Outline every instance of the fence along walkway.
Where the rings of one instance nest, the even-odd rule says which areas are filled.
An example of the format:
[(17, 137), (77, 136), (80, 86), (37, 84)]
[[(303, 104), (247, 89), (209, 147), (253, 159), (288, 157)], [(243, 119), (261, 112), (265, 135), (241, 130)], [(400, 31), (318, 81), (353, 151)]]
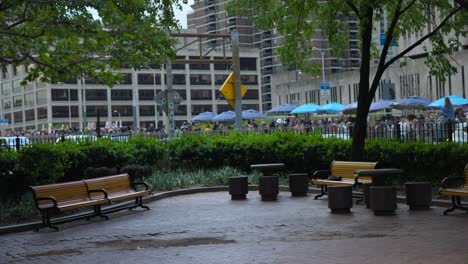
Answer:
[[(434, 123), (402, 124), (385, 124), (369, 125), (367, 129), (367, 140), (377, 139), (398, 141), (403, 143), (419, 141), (429, 144), (436, 144), (442, 142), (468, 143), (468, 122), (463, 123), (446, 123), (448, 124)], [(242, 132), (246, 134), (260, 134), (283, 133), (292, 132), (300, 134), (314, 134), (321, 135), (325, 138), (335, 137), (347, 140), (351, 139), (353, 126), (341, 126), (333, 124), (333, 125), (290, 127), (261, 128), (251, 129)], [(97, 135), (39, 135), (27, 136), (28, 140), (22, 140), (18, 137), (9, 140), (10, 149), (18, 149), (25, 145), (33, 143), (50, 144), (55, 144), (64, 140), (69, 140), (75, 142), (91, 140), (92, 141), (97, 139)], [(196, 135), (201, 134), (209, 136), (212, 135), (227, 135), (235, 131), (229, 130), (195, 131), (177, 131), (174, 137), (179, 137), (182, 135)], [(102, 138), (113, 141), (126, 141), (135, 135), (128, 133), (122, 133), (120, 134), (104, 134)], [(168, 140), (167, 134), (163, 132), (138, 132), (138, 136), (150, 137), (159, 140), (164, 141)]]

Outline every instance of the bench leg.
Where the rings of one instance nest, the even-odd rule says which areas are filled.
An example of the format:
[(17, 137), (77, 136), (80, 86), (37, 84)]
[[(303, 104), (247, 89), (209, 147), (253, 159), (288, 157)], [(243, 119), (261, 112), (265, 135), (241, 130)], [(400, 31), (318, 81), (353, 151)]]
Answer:
[(105, 220), (109, 220), (109, 217), (103, 214), (102, 213), (101, 208), (98, 204), (97, 206), (94, 206), (94, 216), (98, 216), (105, 219)]
[(468, 212), (468, 208), (467, 207), (463, 207), (461, 203), (461, 198), (458, 196), (452, 196), (452, 207), (443, 211), (443, 215), (447, 215), (447, 213), (454, 211), (456, 209), (464, 210), (464, 211)]
[(321, 186), (321, 193), (315, 196), (314, 198), (315, 200), (318, 199), (318, 198), (323, 196), (327, 194), (326, 190), (326, 186), (322, 185)]
[(149, 210), (151, 209), (147, 206), (143, 205), (142, 201), (142, 197), (140, 196), (141, 197), (136, 197), (136, 201), (135, 201), (137, 205), (138, 206), (147, 210)]
[(56, 230), (54, 231), (59, 231), (59, 230), (58, 226), (54, 225), (53, 226), (50, 219), (50, 215), (47, 210), (45, 210), (43, 215), (43, 220), (45, 220), (45, 225), (50, 228)]

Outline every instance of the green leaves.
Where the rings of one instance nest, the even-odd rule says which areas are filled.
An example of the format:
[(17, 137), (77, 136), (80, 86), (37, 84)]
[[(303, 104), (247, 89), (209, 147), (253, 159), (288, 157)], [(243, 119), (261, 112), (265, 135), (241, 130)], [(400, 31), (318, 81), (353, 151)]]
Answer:
[(166, 37), (166, 30), (174, 31), (179, 29), (173, 15), (173, 4), (178, 0), (163, 0), (159, 1), (145, 0), (132, 1), (120, 0), (84, 1), (64, 0), (50, 0), (40, 1), (18, 0), (7, 0), (2, 2), (2, 8), (0, 12), (0, 64), (35, 64), (36, 66), (26, 79), (30, 82), (42, 75), (44, 80), (67, 78), (71, 76), (89, 76), (104, 84), (115, 84), (119, 78), (111, 78), (109, 74), (125, 65), (136, 69), (149, 64), (159, 64), (165, 62), (167, 58), (176, 56), (173, 47), (175, 40)]

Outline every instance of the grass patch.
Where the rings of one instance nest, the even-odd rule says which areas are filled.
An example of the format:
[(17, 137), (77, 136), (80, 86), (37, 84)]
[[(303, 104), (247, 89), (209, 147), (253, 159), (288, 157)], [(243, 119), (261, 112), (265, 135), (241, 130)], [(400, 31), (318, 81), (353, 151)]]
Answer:
[(227, 185), (228, 183), (228, 178), (232, 176), (247, 176), (250, 184), (257, 184), (259, 174), (255, 173), (248, 174), (244, 173), (238, 169), (230, 167), (225, 167), (220, 169), (187, 171), (188, 170), (164, 171), (156, 171), (150, 176), (143, 178), (145, 182), (151, 185), (153, 191), (164, 191), (185, 188), (196, 185), (206, 186)]

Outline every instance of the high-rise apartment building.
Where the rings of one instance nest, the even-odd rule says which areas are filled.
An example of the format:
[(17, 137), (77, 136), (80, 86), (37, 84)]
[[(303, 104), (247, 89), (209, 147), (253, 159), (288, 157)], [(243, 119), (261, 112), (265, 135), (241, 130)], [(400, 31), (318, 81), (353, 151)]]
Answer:
[[(274, 31), (260, 31), (255, 28), (250, 20), (246, 17), (237, 17), (229, 16), (226, 12), (226, 4), (232, 0), (195, 0), (192, 6), (193, 12), (187, 16), (188, 20), (188, 28), (195, 30), (199, 33), (228, 34), (234, 29), (238, 30), (241, 49), (251, 47), (258, 48), (260, 54), (261, 90), (263, 109), (265, 111), (271, 108), (272, 104), (272, 90), (275, 86), (290, 82), (296, 81), (300, 69), (288, 69), (284, 68), (279, 60), (276, 49), (283, 44), (283, 37)], [(360, 60), (358, 41), (358, 30), (356, 20), (344, 21), (349, 24), (350, 32), (349, 48), (341, 57), (339, 61), (335, 59), (330, 50), (326, 50), (329, 46), (325, 35), (321, 31), (317, 31), (316, 35), (312, 41), (314, 46), (323, 50), (324, 61), (323, 65), (326, 75), (337, 72), (359, 68)], [(319, 64), (322, 63), (322, 53), (317, 49), (315, 55), (309, 59)], [(213, 40), (211, 42), (207, 42), (206, 45), (222, 45), (219, 41)], [(287, 102), (295, 101), (288, 97)], [(280, 77), (275, 77), (272, 75), (279, 75)], [(295, 79), (290, 76), (296, 76)], [(280, 76), (288, 76), (283, 78)]]
[[(85, 78), (79, 78), (71, 80), (54, 80), (50, 83), (44, 83), (37, 81), (24, 86), (20, 84), (26, 74), (24, 66), (15, 67), (9, 64), (0, 74), (0, 119), (8, 119), (9, 125), (0, 127), (1, 130), (46, 130), (52, 128), (68, 127), (81, 129), (96, 121), (99, 111), (101, 127), (118, 121), (124, 127), (130, 126), (134, 128), (147, 128), (152, 123), (162, 127), (166, 114), (162, 112), (160, 107), (156, 107), (155, 97), (159, 93), (167, 89), (165, 65), (155, 65), (137, 70), (124, 68), (118, 71), (125, 74), (124, 78), (112, 88), (96, 83), (93, 79)], [(173, 90), (181, 96), (183, 101), (175, 110), (174, 117), (177, 128), (185, 121), (190, 121), (195, 115), (207, 111), (219, 113), (232, 109), (220, 94), (219, 89), (230, 73), (230, 64), (173, 64)], [(240, 53), (241, 82), (249, 89), (243, 99), (243, 109), (251, 109), (260, 110), (260, 101), (259, 78), (260, 74), (258, 53), (256, 49), (242, 49)], [(200, 58), (199, 50), (191, 46), (187, 46), (177, 51), (177, 59), (186, 60)], [(232, 56), (218, 51), (213, 51), (204, 57), (207, 60)], [(191, 42), (194, 38), (179, 38), (181, 46)]]

